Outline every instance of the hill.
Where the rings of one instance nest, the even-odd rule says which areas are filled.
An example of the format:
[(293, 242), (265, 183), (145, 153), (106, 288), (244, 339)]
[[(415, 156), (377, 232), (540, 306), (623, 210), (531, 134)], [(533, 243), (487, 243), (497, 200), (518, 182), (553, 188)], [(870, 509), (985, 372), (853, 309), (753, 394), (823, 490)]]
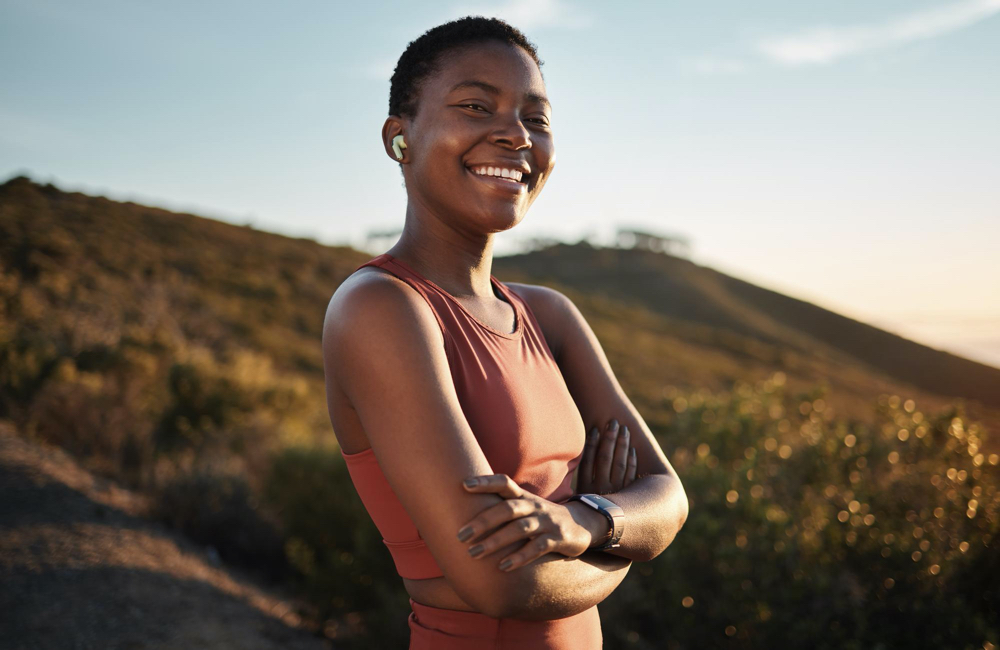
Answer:
[[(25, 316), (50, 321), (53, 310), (73, 309), (77, 339), (121, 336), (123, 325), (151, 329), (163, 340), (177, 337), (216, 351), (249, 350), (273, 371), (309, 377), (311, 394), (322, 375), (318, 344), (326, 303), (338, 284), (371, 255), (344, 247), (331, 247), (190, 215), (59, 190), (19, 176), (0, 186), (0, 255), (4, 261), (7, 296), (17, 295)], [(992, 425), (1000, 422), (1000, 370), (910, 341), (905, 338), (667, 254), (631, 249), (597, 248), (583, 242), (495, 260), (494, 274), (503, 280), (546, 284), (561, 289), (578, 303), (606, 347), (625, 388), (654, 402), (663, 399), (665, 387), (721, 389), (735, 380), (754, 381), (781, 370), (793, 388), (805, 390), (819, 383), (836, 390), (835, 406), (858, 418), (869, 412), (873, 397), (881, 393), (910, 394), (938, 407), (957, 397), (969, 401), (969, 415)], [(327, 428), (324, 412), (300, 426), (313, 431)], [(14, 273), (19, 277), (16, 288), (9, 283)]]
[(822, 358), (849, 360), (890, 378), (942, 396), (973, 399), (992, 407), (1000, 407), (1000, 369), (932, 348), (828, 310), (669, 255), (638, 250), (608, 249), (596, 251), (579, 246), (561, 246), (511, 259), (503, 259), (499, 268), (520, 272), (537, 283), (563, 285), (581, 293), (602, 294), (644, 306), (651, 311), (686, 323), (693, 323), (732, 332), (783, 349)]
[[(623, 386), (687, 486), (692, 515), (667, 553), (632, 572), (626, 584), (601, 605), (608, 645), (645, 649), (719, 646), (731, 636), (745, 647), (891, 647), (926, 644), (957, 648), (998, 641), (996, 562), (1000, 532), (996, 442), (988, 433), (998, 425), (997, 370), (938, 351), (677, 258), (645, 251), (596, 248), (585, 243), (495, 260), (494, 273), (501, 281), (549, 284), (569, 294), (592, 326)], [(131, 203), (107, 200), (15, 178), (0, 186), (0, 420), (8, 419), (24, 441), (61, 446), (89, 473), (115, 481), (149, 500), (149, 516), (218, 551), (222, 561), (263, 573), (309, 597), (326, 634), (345, 648), (404, 647), (408, 603), (385, 546), (352, 487), (327, 417), (320, 342), (325, 307), (339, 283), (373, 255)], [(74, 528), (51, 535), (84, 556), (113, 554)], [(31, 581), (17, 582), (15, 598), (30, 594)], [(73, 503), (74, 495), (58, 490), (49, 499)], [(126, 530), (139, 524), (122, 520), (114, 526)]]

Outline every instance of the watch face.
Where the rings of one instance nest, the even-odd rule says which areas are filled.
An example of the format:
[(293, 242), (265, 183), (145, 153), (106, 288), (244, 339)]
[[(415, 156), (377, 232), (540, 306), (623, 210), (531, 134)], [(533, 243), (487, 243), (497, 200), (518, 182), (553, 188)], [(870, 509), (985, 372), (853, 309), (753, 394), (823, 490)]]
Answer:
[(617, 540), (620, 540), (624, 529), (624, 513), (621, 507), (610, 500), (595, 494), (577, 495), (578, 499), (585, 502), (589, 506), (599, 511), (607, 517), (611, 526), (611, 536), (605, 545), (596, 548), (602, 550), (621, 547)]

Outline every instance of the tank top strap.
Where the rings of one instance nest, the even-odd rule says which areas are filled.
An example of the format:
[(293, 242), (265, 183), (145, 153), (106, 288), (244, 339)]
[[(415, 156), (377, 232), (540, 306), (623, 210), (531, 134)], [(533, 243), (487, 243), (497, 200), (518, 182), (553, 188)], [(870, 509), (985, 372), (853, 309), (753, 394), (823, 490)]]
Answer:
[(383, 253), (361, 265), (358, 269), (368, 265), (379, 266), (405, 281), (422, 295), (432, 308), (443, 330), (448, 330), (440, 314), (449, 314), (446, 321), (457, 327), (457, 321), (467, 322), (472, 327), (488, 332), (487, 336), (496, 336), (506, 340), (515, 341), (520, 338), (525, 328), (525, 316), (523, 308), (523, 302), (494, 276), (490, 276), (491, 284), (494, 288), (494, 294), (508, 302), (514, 311), (515, 317), (515, 328), (513, 332), (500, 331), (484, 323), (469, 312), (465, 306), (437, 284), (423, 276), (403, 262), (394, 258), (389, 253)]
[(437, 289), (423, 278), (406, 267), (398, 263), (387, 253), (383, 253), (360, 265), (353, 271), (356, 271), (367, 266), (376, 266), (385, 270), (402, 280), (417, 291), (425, 300), (431, 308), (445, 338), (449, 336), (447, 329), (440, 315), (440, 310), (445, 308), (446, 302), (444, 297), (440, 295)]

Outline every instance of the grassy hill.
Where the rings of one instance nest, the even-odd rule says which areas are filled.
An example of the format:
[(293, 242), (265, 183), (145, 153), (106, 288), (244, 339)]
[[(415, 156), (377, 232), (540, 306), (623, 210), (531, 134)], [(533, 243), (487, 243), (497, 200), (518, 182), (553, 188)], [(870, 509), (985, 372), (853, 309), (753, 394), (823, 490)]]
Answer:
[(1000, 369), (922, 345), (804, 301), (763, 288), (684, 259), (649, 251), (610, 248), (597, 250), (584, 246), (556, 246), (540, 252), (497, 260), (496, 269), (504, 277), (515, 273), (528, 281), (571, 289), (580, 294), (606, 296), (642, 307), (672, 320), (728, 332), (758, 342), (771, 353), (762, 356), (780, 364), (781, 352), (822, 359), (833, 364), (853, 364), (884, 378), (946, 397), (972, 399), (990, 407), (1000, 408)]
[[(917, 343), (669, 255), (591, 246), (584, 243), (495, 260), (494, 274), (503, 281), (548, 284), (569, 294), (591, 323), (628, 395), (644, 417), (687, 486), (693, 515), (669, 552), (631, 573), (627, 585), (602, 604), (608, 645), (644, 648), (704, 645), (760, 648), (797, 639), (801, 647), (895, 647), (901, 639), (956, 647), (1000, 641), (996, 587), (978, 581), (995, 570), (999, 538), (996, 441), (988, 434), (1000, 424), (1000, 371)], [(397, 623), (369, 626), (383, 647), (405, 643), (407, 603), (387, 552), (355, 493), (338, 453), (326, 410), (320, 343), (324, 311), (334, 290), (369, 254), (155, 208), (60, 190), (19, 176), (0, 186), (0, 416), (23, 436), (62, 446), (90, 470), (150, 496), (154, 516), (215, 547), (224, 560), (255, 567), (298, 586), (331, 622), (328, 629), (364, 630), (363, 621)], [(935, 608), (949, 615), (948, 627), (921, 613)], [(371, 648), (371, 638), (339, 639)]]

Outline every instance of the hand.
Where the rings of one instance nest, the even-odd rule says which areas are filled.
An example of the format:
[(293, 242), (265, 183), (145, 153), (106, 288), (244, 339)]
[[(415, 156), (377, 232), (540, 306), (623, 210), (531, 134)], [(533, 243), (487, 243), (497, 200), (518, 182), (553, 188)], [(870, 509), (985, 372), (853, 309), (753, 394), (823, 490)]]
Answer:
[(607, 494), (621, 490), (635, 480), (637, 471), (637, 458), (635, 448), (629, 446), (629, 429), (624, 425), (620, 434), (618, 420), (612, 419), (606, 427), (603, 435), (598, 432), (597, 427), (593, 427), (589, 433), (578, 469), (576, 494), (586, 493)]
[[(473, 556), (482, 558), (521, 539), (529, 540), (515, 552), (507, 556), (499, 563), (501, 570), (511, 571), (547, 554), (557, 552), (569, 557), (577, 557), (587, 550), (591, 541), (591, 533), (575, 520), (569, 508), (525, 491), (506, 474), (471, 477), (479, 483), (473, 487), (465, 486), (466, 491), (477, 493), (493, 492), (503, 497), (504, 501), (484, 510), (459, 531), (459, 539), (466, 542), (471, 549), (481, 545), (482, 551)], [(511, 560), (510, 566), (503, 566), (506, 560)], [(467, 530), (471, 531), (466, 538), (462, 534)], [(479, 537), (489, 533), (484, 539)]]

